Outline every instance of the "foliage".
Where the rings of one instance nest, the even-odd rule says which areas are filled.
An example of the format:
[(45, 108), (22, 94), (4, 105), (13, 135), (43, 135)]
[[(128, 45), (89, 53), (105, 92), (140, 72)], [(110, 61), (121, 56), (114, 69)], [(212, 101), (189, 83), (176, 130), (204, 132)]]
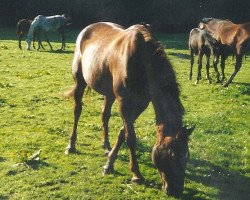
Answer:
[[(71, 74), (71, 64), (73, 56), (74, 42), (79, 31), (67, 32), (67, 44), (66, 51), (48, 51), (49, 47), (45, 45), (46, 51), (19, 51), (14, 29), (0, 29), (0, 135), (1, 139), (0, 144), (0, 199), (167, 199), (161, 188), (161, 182), (158, 174), (151, 161), (151, 150), (155, 140), (155, 125), (154, 112), (151, 105), (139, 118), (135, 124), (138, 141), (138, 152), (140, 168), (146, 179), (146, 184), (138, 185), (130, 183), (131, 175), (129, 168), (129, 153), (126, 145), (123, 146), (115, 164), (116, 174), (103, 176), (102, 167), (106, 161), (101, 145), (101, 113), (102, 97), (93, 91), (84, 97), (84, 109), (79, 123), (77, 147), (78, 153), (73, 155), (65, 156), (64, 152), (72, 126), (73, 108), (73, 101), (65, 99), (60, 95), (69, 89), (73, 82)], [(188, 34), (164, 35), (157, 36), (166, 47), (166, 51), (170, 60), (174, 66), (181, 89), (181, 99), (186, 110), (185, 123), (189, 125), (196, 124), (196, 128), (190, 140), (190, 151), (191, 155), (187, 170), (183, 199), (230, 199), (250, 199), (249, 192), (249, 99), (249, 92), (250, 88), (249, 75), (250, 71), (249, 66), (250, 58), (243, 62), (243, 66), (231, 85), (227, 89), (215, 83), (215, 73), (210, 69), (213, 83), (209, 85), (204, 77), (199, 85), (194, 85), (195, 80), (188, 81), (189, 67), (189, 54), (187, 44)], [(110, 123), (110, 134), (111, 144), (115, 142), (121, 123), (116, 102), (115, 102)], [(31, 155), (41, 149), (40, 159), (29, 163), (32, 167), (14, 164), (28, 161)], [(233, 71), (233, 61), (229, 57), (226, 63), (226, 77)], [(55, 36), (52, 43), (54, 49), (60, 48), (59, 38)], [(205, 70), (201, 73), (205, 76)]]
[(187, 1), (179, 0), (113, 0), (42, 0), (0, 0), (0, 25), (14, 25), (22, 18), (34, 19), (38, 15), (52, 15), (65, 13), (70, 15), (72, 18), (72, 26), (77, 27), (81, 27), (97, 21), (110, 21), (127, 26), (144, 21), (151, 24), (154, 30), (163, 32), (183, 32), (197, 26), (198, 22), (204, 17), (227, 18), (237, 23), (247, 22), (250, 18), (250, 14), (249, 10), (250, 4), (249, 0), (237, 0), (237, 4), (235, 0), (185, 0)]

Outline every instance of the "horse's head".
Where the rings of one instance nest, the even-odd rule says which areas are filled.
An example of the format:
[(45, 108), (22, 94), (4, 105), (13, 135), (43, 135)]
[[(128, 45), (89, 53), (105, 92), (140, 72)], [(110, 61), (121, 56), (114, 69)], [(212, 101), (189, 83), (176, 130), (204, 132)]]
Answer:
[(209, 23), (210, 22), (214, 19), (212, 18), (203, 18), (199, 24), (198, 27), (199, 29), (203, 30), (207, 28), (207, 26)]
[(66, 25), (70, 25), (71, 23), (70, 24), (71, 18), (72, 17), (65, 15), (67, 14), (63, 14), (60, 16), (62, 16), (64, 20), (64, 24)]
[(194, 127), (189, 129), (184, 127), (175, 137), (167, 136), (164, 139), (163, 137), (161, 142), (157, 142), (154, 147), (152, 153), (152, 159), (160, 174), (163, 184), (162, 188), (167, 195), (172, 196), (179, 198), (181, 196), (184, 189), (184, 185), (185, 171), (186, 165), (189, 157), (188, 142), (188, 138), (194, 129)]

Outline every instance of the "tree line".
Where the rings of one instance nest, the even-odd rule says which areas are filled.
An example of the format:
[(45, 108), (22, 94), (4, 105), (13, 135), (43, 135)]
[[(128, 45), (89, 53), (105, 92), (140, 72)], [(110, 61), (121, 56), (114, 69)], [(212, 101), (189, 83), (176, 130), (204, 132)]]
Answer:
[(194, 27), (196, 27), (200, 20), (205, 17), (212, 17), (216, 18), (229, 19), (236, 23), (241, 23), (250, 21), (250, 0), (0, 0), (0, 26), (13, 26), (22, 18), (34, 19), (38, 15), (45, 15), (66, 14), (72, 16), (72, 26), (77, 28), (86, 26), (91, 23), (99, 21), (111, 21), (126, 26), (142, 22), (150, 23), (153, 29), (160, 32), (181, 32), (189, 30)]

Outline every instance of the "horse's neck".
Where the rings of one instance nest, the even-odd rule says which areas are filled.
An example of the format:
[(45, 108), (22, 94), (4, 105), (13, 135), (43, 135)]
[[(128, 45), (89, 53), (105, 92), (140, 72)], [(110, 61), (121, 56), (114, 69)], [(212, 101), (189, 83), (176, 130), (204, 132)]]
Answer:
[(179, 91), (177, 83), (176, 85), (176, 80), (175, 75), (168, 60), (167, 60), (162, 63), (154, 63), (150, 68), (148, 72), (149, 86), (151, 97), (152, 103), (155, 111), (156, 117), (156, 122), (157, 126), (161, 126), (163, 131), (165, 132), (161, 134), (171, 135), (175, 134), (181, 129), (182, 125), (183, 108), (179, 98)]

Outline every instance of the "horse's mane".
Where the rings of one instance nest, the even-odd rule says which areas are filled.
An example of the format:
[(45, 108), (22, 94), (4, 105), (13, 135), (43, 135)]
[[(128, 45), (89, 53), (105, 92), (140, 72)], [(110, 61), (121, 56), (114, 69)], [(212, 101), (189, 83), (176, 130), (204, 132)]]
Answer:
[(201, 22), (206, 24), (212, 20), (219, 21), (224, 21), (231, 22), (231, 23), (233, 22), (228, 19), (221, 19), (215, 18), (209, 17), (211, 18), (203, 18), (201, 21)]
[[(179, 86), (177, 82), (174, 70), (170, 62), (167, 57), (163, 44), (154, 37), (151, 32), (147, 27), (140, 25), (135, 25), (139, 30), (143, 36), (146, 43), (150, 47), (152, 51), (152, 55), (151, 62), (155, 64), (150, 65), (150, 71), (149, 76), (152, 76), (148, 79), (153, 79), (160, 91), (165, 97), (161, 100), (170, 108), (166, 109), (169, 111), (167, 114), (171, 121), (175, 121), (175, 124), (173, 124), (173, 129), (177, 129), (180, 124), (182, 124), (182, 117), (184, 113), (184, 108), (179, 98), (180, 94)], [(156, 119), (160, 124), (161, 118), (160, 121)], [(157, 91), (153, 91), (153, 93), (156, 92)]]

